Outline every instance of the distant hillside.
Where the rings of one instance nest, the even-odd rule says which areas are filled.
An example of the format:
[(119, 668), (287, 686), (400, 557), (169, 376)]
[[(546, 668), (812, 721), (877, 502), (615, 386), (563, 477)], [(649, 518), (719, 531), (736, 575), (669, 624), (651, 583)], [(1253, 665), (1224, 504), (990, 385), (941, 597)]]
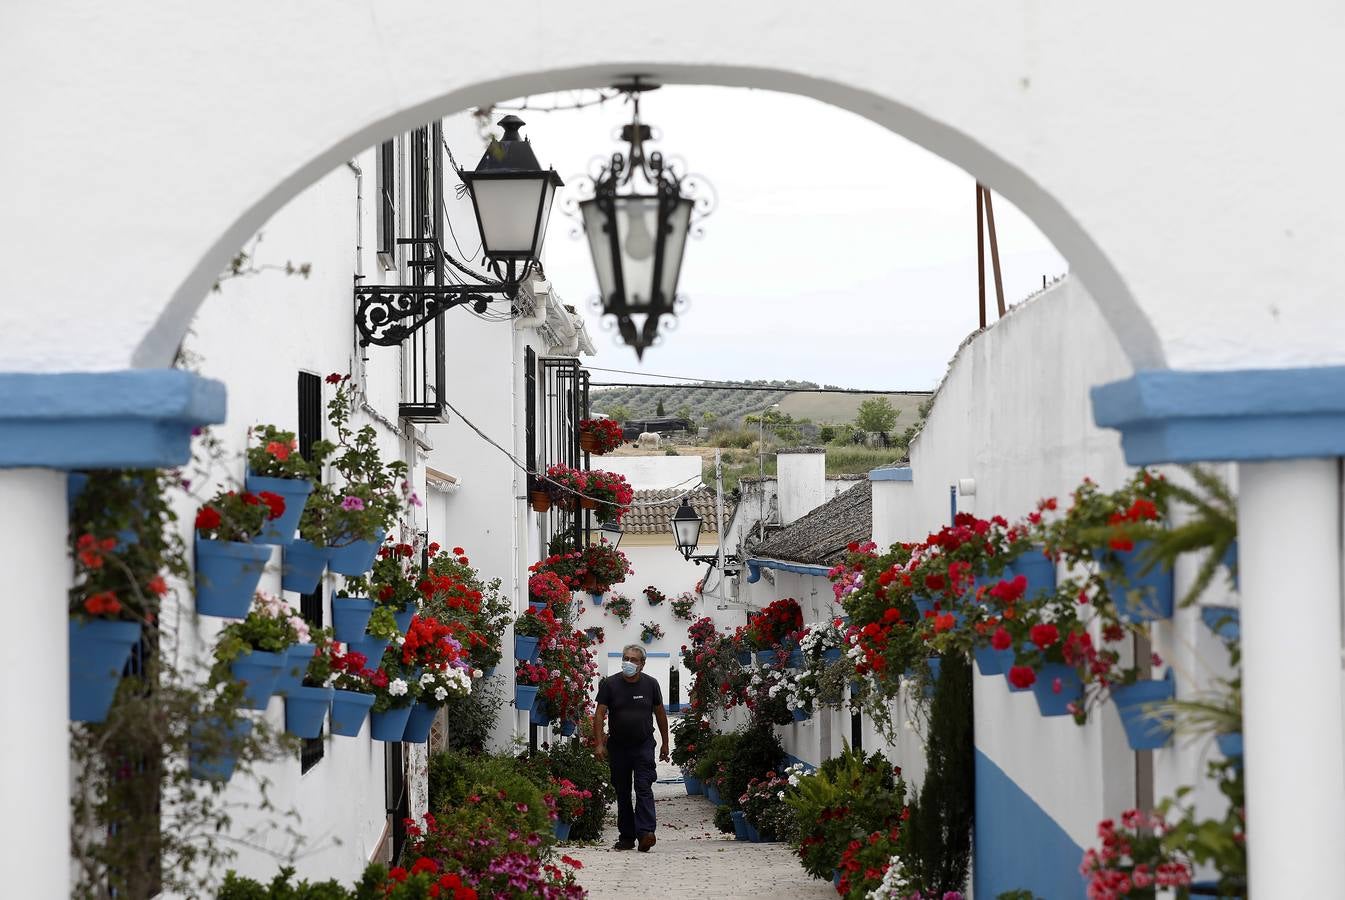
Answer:
[(697, 424), (705, 423), (704, 413), (712, 413), (714, 424), (722, 426), (735, 424), (746, 415), (757, 413), (779, 402), (781, 412), (799, 419), (807, 419), (819, 424), (844, 424), (852, 422), (859, 406), (865, 399), (886, 395), (899, 414), (897, 427), (899, 431), (916, 420), (918, 405), (929, 397), (929, 393), (876, 394), (809, 393), (808, 388), (822, 387), (814, 383), (794, 381), (749, 381), (741, 384), (757, 387), (773, 387), (779, 390), (736, 390), (732, 388), (702, 388), (691, 386), (650, 386), (619, 388), (594, 388), (590, 398), (592, 411), (613, 415), (613, 410), (624, 411), (628, 419), (655, 416), (661, 399), (664, 414), (670, 416), (684, 415)]

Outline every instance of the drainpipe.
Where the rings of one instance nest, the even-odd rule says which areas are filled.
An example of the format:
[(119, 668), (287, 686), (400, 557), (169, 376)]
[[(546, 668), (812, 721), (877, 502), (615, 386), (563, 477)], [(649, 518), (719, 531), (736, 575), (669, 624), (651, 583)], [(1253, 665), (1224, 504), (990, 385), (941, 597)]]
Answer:
[(547, 312), (552, 290), (550, 281), (536, 280), (528, 284), (523, 285), (522, 291), (528, 295), (532, 303), (533, 311), (531, 315), (518, 317), (514, 320), (515, 328), (521, 329), (535, 328), (547, 322)]

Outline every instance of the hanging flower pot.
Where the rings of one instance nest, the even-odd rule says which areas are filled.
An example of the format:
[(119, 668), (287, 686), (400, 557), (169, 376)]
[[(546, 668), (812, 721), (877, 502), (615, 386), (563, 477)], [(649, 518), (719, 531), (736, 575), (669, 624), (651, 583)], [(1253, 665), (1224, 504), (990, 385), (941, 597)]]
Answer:
[(1237, 641), (1240, 637), (1240, 612), (1238, 608), (1221, 606), (1202, 606), (1201, 611), (1202, 622), (1218, 637), (1226, 641)]
[(319, 586), (324, 569), (332, 552), (331, 548), (316, 546), (310, 542), (297, 538), (282, 550), (283, 567), (282, 586), (284, 590), (307, 594), (315, 592)]
[(195, 584), (196, 590), (195, 608), (198, 614), (240, 619), (246, 616), (265, 565), (270, 556), (271, 548), (266, 545), (204, 539), (198, 539), (195, 546), (196, 552)]
[(599, 586), (597, 576), (590, 572), (586, 572), (581, 577), (580, 584), (580, 588), (590, 593), (598, 592)]
[(1117, 707), (1131, 750), (1152, 750), (1168, 745), (1172, 735), (1172, 717), (1170, 712), (1156, 713), (1153, 707), (1170, 702), (1175, 698), (1175, 682), (1172, 671), (1168, 669), (1163, 678), (1158, 680), (1143, 680), (1127, 685), (1113, 685), (1110, 690), (1110, 695)]
[(778, 659), (777, 652), (772, 649), (768, 650), (759, 650), (754, 653), (756, 661), (759, 665), (766, 666), (774, 665)]
[(795, 708), (791, 712), (794, 722), (799, 723), (806, 721), (811, 718), (811, 712), (805, 708)]
[(842, 650), (839, 648), (826, 648), (823, 653), (823, 660), (828, 663), (833, 663), (840, 660), (842, 656)]
[(533, 490), (529, 492), (529, 500), (531, 508), (536, 512), (546, 512), (552, 507), (552, 501), (548, 492), (544, 490)]
[(390, 709), (380, 712), (372, 712), (371, 717), (371, 737), (375, 740), (391, 743), (401, 742), (408, 721), (412, 710), (412, 704), (403, 707)]
[(434, 722), (438, 712), (438, 707), (428, 705), (417, 701), (411, 708), (402, 740), (408, 743), (423, 744), (427, 742)]
[(926, 597), (920, 595), (916, 595), (912, 597), (918, 612), (918, 617), (923, 618), (929, 615), (933, 610), (933, 601)]
[(514, 640), (514, 659), (534, 663), (536, 663), (538, 654), (538, 638), (515, 635)]
[(588, 453), (602, 455), (601, 443), (596, 434), (589, 432), (581, 431), (579, 435), (579, 444), (581, 450)]
[(538, 691), (538, 686), (534, 685), (522, 685), (516, 684), (515, 689), (515, 706), (518, 711), (530, 711), (536, 699)]
[(552, 720), (548, 705), (544, 699), (534, 699), (529, 711), (529, 720), (531, 724), (541, 726), (549, 725)]
[(413, 605), (409, 604), (406, 608), (399, 612), (393, 612), (394, 619), (400, 632), (405, 635), (410, 627), (413, 619), (417, 613), (417, 608)]
[(1005, 574), (1022, 575), (1026, 578), (1027, 584), (1024, 596), (1029, 599), (1040, 593), (1053, 593), (1057, 587), (1057, 574), (1056, 563), (1044, 554), (1044, 547), (1034, 544), (1030, 549), (1014, 560), (1011, 565), (1011, 573)]
[(564, 737), (569, 737), (575, 734), (578, 727), (578, 723), (570, 720), (563, 720), (560, 726), (560, 734)]
[(702, 794), (704, 785), (687, 770), (683, 770), (683, 780), (687, 796), (697, 796)]
[(287, 691), (285, 702), (285, 730), (292, 735), (307, 739), (316, 739), (321, 733), (322, 725), (333, 699), (335, 692), (331, 687), (312, 687), (300, 685)]
[(254, 540), (258, 543), (285, 546), (294, 540), (305, 505), (315, 486), (308, 479), (267, 477), (254, 475), (249, 472), (246, 477), (246, 490), (256, 494), (266, 491), (281, 496), (285, 502), (284, 512), (279, 516), (266, 522), (260, 535)]
[(590, 592), (589, 595), (591, 602), (595, 605), (602, 605), (604, 600), (604, 594), (601, 592)]
[(332, 621), (335, 640), (346, 643), (362, 640), (374, 607), (374, 602), (370, 598), (356, 597), (334, 597), (331, 602), (332, 610)]
[(284, 654), (274, 652), (246, 650), (231, 663), (231, 671), (234, 678), (243, 683), (244, 689), (243, 708), (258, 710), (266, 710), (277, 679), (283, 667), (285, 660)]
[(362, 640), (349, 642), (350, 649), (365, 656), (367, 661), (367, 668), (373, 669), (377, 668), (390, 642), (386, 639), (380, 638), (367, 634)]
[(1004, 674), (1010, 693), (1019, 693), (1033, 690), (1031, 684), (1021, 686), (1014, 681), (1015, 670), (1024, 670), (1035, 678), (1040, 676), (1028, 667), (1019, 667), (1009, 664)]
[(336, 541), (334, 546), (329, 547), (328, 566), (332, 572), (350, 577), (357, 577), (365, 574), (371, 569), (386, 535), (386, 529), (379, 529), (373, 540), (356, 540), (352, 542)]
[(547, 607), (546, 601), (541, 601), (530, 599), (528, 602), (530, 610), (539, 611)]
[(1243, 736), (1240, 732), (1222, 734), (1216, 735), (1216, 745), (1223, 756), (1231, 760), (1241, 760), (1243, 753)]
[(301, 687), (309, 662), (313, 657), (317, 649), (315, 644), (309, 643), (300, 643), (289, 646), (284, 655), (284, 661), (281, 671), (275, 680), (274, 693), (284, 695)]
[(1031, 688), (1042, 716), (1051, 717), (1070, 715), (1070, 706), (1080, 700), (1082, 693), (1082, 683), (1076, 668), (1059, 663), (1046, 663), (1037, 674), (1037, 678)]
[(227, 782), (232, 776), (236, 765), (236, 745), (252, 733), (253, 722), (246, 718), (238, 718), (218, 736), (221, 747), (212, 747), (213, 741), (206, 741), (207, 730), (214, 731), (222, 728), (222, 723), (216, 718), (193, 724), (191, 738), (189, 742), (189, 770), (191, 777), (198, 780)]
[(363, 725), (375, 700), (374, 695), (353, 691), (338, 689), (334, 691), (331, 707), (330, 729), (332, 734), (353, 737), (358, 736)]
[(572, 823), (566, 822), (560, 819), (556, 819), (553, 823), (553, 833), (557, 841), (568, 841), (571, 830)]
[(974, 650), (974, 655), (977, 666), (981, 674), (985, 676), (1004, 675), (1015, 660), (1013, 649), (998, 650), (988, 646), (977, 646)]
[(1120, 562), (1127, 583), (1107, 582), (1107, 588), (1115, 604), (1118, 616), (1126, 622), (1135, 623), (1170, 618), (1173, 612), (1174, 600), (1173, 572), (1157, 562), (1147, 574), (1142, 574), (1144, 554), (1151, 545), (1151, 541), (1138, 541), (1132, 550), (1108, 550), (1098, 556), (1110, 555)]
[(141, 627), (137, 622), (71, 618), (68, 623), (69, 667), (69, 708), (71, 721), (103, 722), (108, 714), (125, 667), (133, 648), (140, 641)]
[(581, 509), (588, 510), (594, 510), (598, 508), (599, 503), (596, 499), (586, 496), (581, 496), (579, 499), (579, 505)]

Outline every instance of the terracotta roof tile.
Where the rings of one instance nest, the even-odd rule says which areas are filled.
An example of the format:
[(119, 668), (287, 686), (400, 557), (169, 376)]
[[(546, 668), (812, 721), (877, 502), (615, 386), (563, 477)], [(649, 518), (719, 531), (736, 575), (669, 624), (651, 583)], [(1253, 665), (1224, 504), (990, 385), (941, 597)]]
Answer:
[[(629, 534), (671, 534), (671, 519), (679, 506), (683, 488), (667, 489), (643, 489), (634, 491), (636, 504), (622, 517), (622, 529)], [(702, 533), (708, 534), (716, 532), (715, 493), (710, 488), (703, 486), (686, 496), (693, 508), (703, 519)], [(731, 500), (725, 497), (724, 518), (726, 524), (731, 520), (735, 507)], [(653, 501), (666, 501), (661, 504)]]

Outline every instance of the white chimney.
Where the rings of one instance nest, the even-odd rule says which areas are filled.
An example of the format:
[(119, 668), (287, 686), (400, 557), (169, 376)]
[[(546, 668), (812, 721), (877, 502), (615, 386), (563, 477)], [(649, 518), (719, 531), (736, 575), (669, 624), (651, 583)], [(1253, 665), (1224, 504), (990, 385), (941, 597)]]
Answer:
[(826, 483), (825, 476), (825, 451), (820, 448), (784, 448), (777, 452), (777, 480), (778, 502), (781, 524), (788, 525), (820, 506), (825, 500)]

